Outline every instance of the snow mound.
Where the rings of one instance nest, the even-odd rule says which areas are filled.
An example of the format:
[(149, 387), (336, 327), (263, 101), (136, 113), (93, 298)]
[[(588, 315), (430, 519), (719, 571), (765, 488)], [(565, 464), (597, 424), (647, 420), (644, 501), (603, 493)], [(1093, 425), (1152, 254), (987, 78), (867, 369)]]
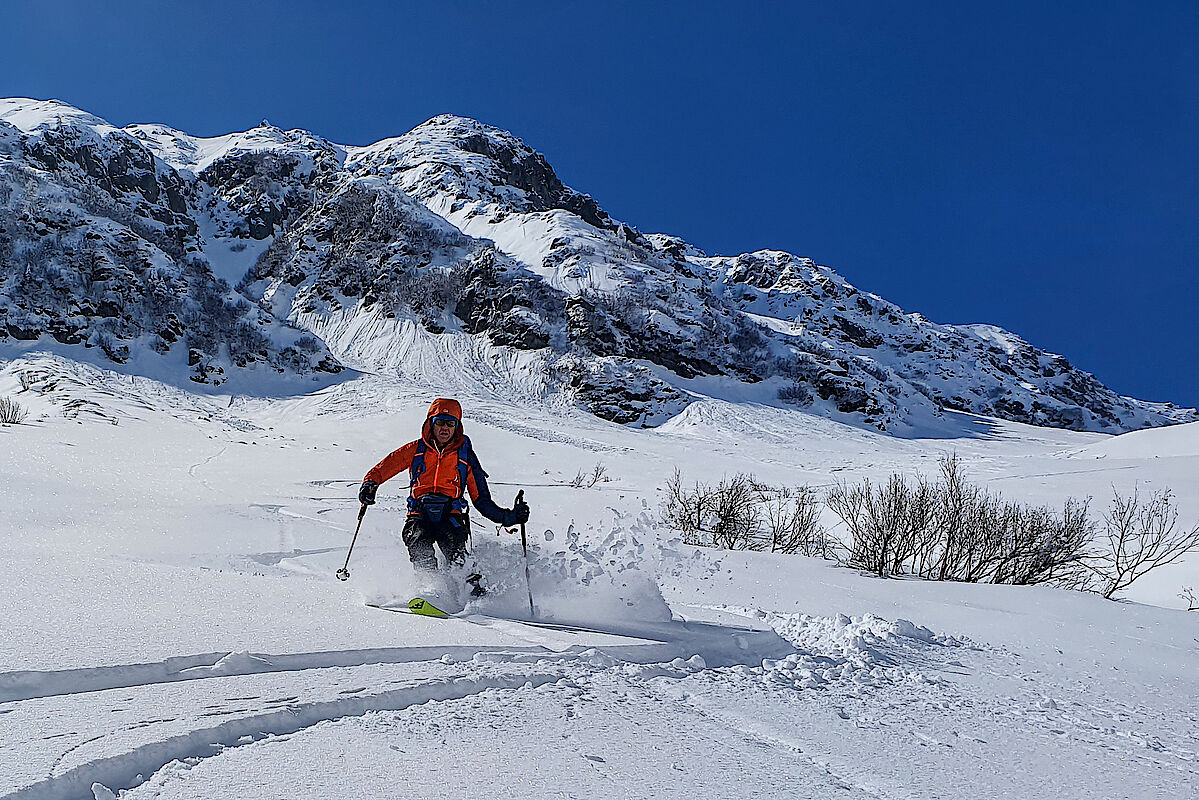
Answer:
[(1081, 457), (1132, 459), (1187, 457), (1199, 457), (1199, 423), (1188, 423), (1164, 428), (1155, 428), (1136, 431), (1116, 436), (1078, 450), (1074, 455)]
[(99, 117), (56, 100), (39, 100), (27, 98), (0, 98), (0, 120), (5, 121), (26, 133), (36, 132), (67, 122), (96, 128), (101, 135), (118, 129)]
[(763, 659), (761, 680), (766, 683), (797, 690), (813, 689), (835, 684), (857, 687), (879, 687), (901, 683), (936, 683), (940, 679), (928, 673), (940, 667), (943, 660), (937, 656), (936, 649), (963, 647), (966, 642), (955, 637), (937, 634), (927, 628), (904, 619), (889, 621), (871, 614), (853, 617), (842, 614), (828, 617), (746, 610), (742, 609), (742, 613), (767, 623), (783, 638), (797, 648), (796, 652), (779, 659)]

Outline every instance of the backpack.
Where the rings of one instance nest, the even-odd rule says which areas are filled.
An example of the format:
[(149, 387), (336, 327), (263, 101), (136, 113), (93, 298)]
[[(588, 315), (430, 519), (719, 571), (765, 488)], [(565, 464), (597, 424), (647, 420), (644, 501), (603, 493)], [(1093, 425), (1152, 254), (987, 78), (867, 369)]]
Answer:
[[(417, 498), (410, 495), (408, 499), (409, 514), (416, 513), (433, 523), (440, 522), (446, 512), (467, 513), (468, 507), (466, 498), (468, 473), (472, 454), (470, 440), (464, 434), (463, 442), (457, 450), (460, 496), (453, 498), (438, 494), (430, 494)], [(428, 448), (423, 438), (418, 441), (417, 449), (410, 467), (410, 490), (414, 487), (425, 470), (425, 455)]]

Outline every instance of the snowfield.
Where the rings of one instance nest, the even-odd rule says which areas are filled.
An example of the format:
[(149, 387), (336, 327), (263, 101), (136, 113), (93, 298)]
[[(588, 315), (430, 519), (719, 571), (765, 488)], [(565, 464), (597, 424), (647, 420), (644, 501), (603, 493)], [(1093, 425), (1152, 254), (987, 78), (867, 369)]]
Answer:
[[(200, 394), (40, 352), (0, 354), (0, 393), (30, 410), (24, 425), (0, 427), (0, 548), (7, 575), (0, 587), (0, 798), (568, 797), (687, 798), (1189, 798), (1199, 785), (1199, 614), (1180, 610), (1179, 589), (1199, 583), (1199, 559), (1152, 573), (1120, 603), (1057, 589), (876, 579), (814, 559), (704, 550), (684, 546), (659, 523), (662, 485), (677, 466), (690, 481), (750, 472), (776, 483), (820, 486), (898, 471), (934, 473), (940, 455), (957, 452), (972, 479), (1009, 497), (1057, 505), (1066, 495), (1093, 496), (1102, 508), (1113, 489), (1173, 487), (1184, 521), (1199, 518), (1199, 427), (1193, 424), (1116, 436), (1045, 429), (962, 414), (939, 439), (897, 438), (744, 398), (703, 398), (657, 429), (616, 426), (569, 407), (543, 405), (531, 365), (483, 351), (445, 353), (481, 378), (449, 387), (422, 385), (402, 349), (384, 374), (364, 374), (306, 395), (270, 398)], [(360, 477), (388, 451), (415, 437), (430, 399), (450, 390), (464, 403), (465, 425), (502, 505), (523, 487), (530, 505), (531, 581), (540, 619), (529, 622), (521, 542), (474, 515), (474, 555), (492, 591), (453, 619), (431, 619), (372, 608), (419, 591), (398, 538), (406, 490), (402, 477), (384, 485), (363, 523), (345, 584), (334, 579), (355, 528)], [(599, 463), (608, 477), (585, 489), (569, 484)]]

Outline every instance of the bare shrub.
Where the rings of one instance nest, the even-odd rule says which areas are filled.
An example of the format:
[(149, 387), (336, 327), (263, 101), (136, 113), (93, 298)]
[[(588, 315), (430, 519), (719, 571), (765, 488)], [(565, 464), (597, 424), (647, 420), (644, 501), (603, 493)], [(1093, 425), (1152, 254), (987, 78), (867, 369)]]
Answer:
[(1088, 549), (1095, 535), (1095, 525), (1089, 517), (1089, 502), (1068, 497), (1059, 516), (1046, 507), (1026, 507), (1007, 503), (996, 527), (1002, 549), (990, 582), (1020, 585), (1051, 583), (1068, 588), (1087, 588), (1089, 584), (1087, 567)]
[(743, 473), (727, 479), (723, 479), (711, 493), (707, 531), (711, 536), (713, 546), (731, 550), (756, 550), (763, 549), (759, 536), (762, 523), (755, 500), (755, 493), (752, 479)]
[(596, 463), (591, 472), (580, 470), (568, 484), (574, 488), (591, 488), (601, 482), (606, 482), (610, 480), (607, 476), (607, 467), (601, 463)]
[(683, 486), (680, 473), (677, 469), (667, 484), (667, 502), (664, 517), (666, 523), (682, 533), (685, 543), (734, 550), (759, 550), (765, 548), (760, 534), (762, 521), (757, 504), (754, 482), (750, 476), (741, 474), (723, 480), (715, 487), (706, 486), (697, 482), (692, 490)]
[(319, 352), (322, 348), (321, 343), (314, 337), (310, 335), (303, 335), (296, 340), (294, 345), (297, 350), (306, 354), (314, 354)]
[(1182, 599), (1188, 602), (1188, 606), (1187, 611), (1199, 611), (1199, 597), (1196, 596), (1192, 587), (1184, 587), (1178, 596)]
[(1154, 569), (1175, 562), (1190, 552), (1199, 550), (1199, 523), (1189, 529), (1178, 529), (1178, 513), (1171, 490), (1166, 489), (1154, 493), (1148, 500), (1143, 500), (1135, 489), (1128, 498), (1115, 493), (1105, 520), (1104, 538), (1107, 550), (1090, 555), (1087, 564), (1099, 583), (1095, 589), (1107, 599), (1132, 585), (1140, 577)]
[(1085, 560), (1096, 528), (1088, 516), (1088, 502), (1068, 498), (1060, 515), (1046, 508), (1005, 501), (967, 482), (956, 455), (941, 459), (939, 480), (932, 484), (918, 477), (913, 483), (896, 473), (879, 486), (868, 479), (854, 486), (841, 485), (830, 491), (825, 502), (844, 523), (848, 531), (847, 564), (881, 575), (912, 574), (926, 579), (1017, 584), (1052, 583), (1073, 588), (1086, 588), (1090, 582)]
[(813, 400), (813, 396), (810, 389), (804, 384), (797, 382), (792, 382), (781, 387), (778, 391), (777, 395), (779, 400), (784, 403), (791, 405), (803, 407), (811, 404)]
[(9, 398), (0, 398), (0, 424), (20, 424), (27, 418), (27, 411), (17, 403)]
[(610, 317), (621, 321), (623, 325), (635, 334), (643, 334), (648, 326), (649, 318), (649, 301), (644, 292), (626, 288), (622, 288), (612, 291), (592, 290), (584, 293), (584, 297), (590, 301), (597, 309)]
[(981, 566), (989, 561), (986, 532), (993, 517), (990, 498), (966, 482), (958, 458), (955, 454), (940, 459), (941, 478), (937, 486), (935, 525), (939, 535), (935, 553), (930, 546), (922, 551), (923, 560), (918, 571), (922, 577), (939, 580), (977, 580)]
[(404, 271), (393, 277), (390, 287), (393, 296), (404, 299), (412, 310), (425, 321), (435, 322), (437, 317), (453, 306), (464, 290), (466, 274), (462, 269), (440, 269), (431, 267), (423, 269), (412, 269)]
[(703, 526), (704, 517), (707, 511), (709, 490), (697, 482), (694, 489), (688, 489), (682, 485), (681, 472), (676, 468), (666, 487), (666, 504), (663, 515), (663, 521), (671, 527), (681, 532), (686, 543), (695, 545), (704, 544), (700, 532)]
[(868, 479), (852, 486), (842, 484), (831, 490), (826, 499), (828, 506), (845, 524), (850, 534), (847, 563), (851, 566), (885, 576), (909, 571), (913, 562), (928, 558), (920, 554), (930, 546), (926, 541), (934, 510), (932, 487), (920, 478), (912, 485), (900, 474), (892, 474), (885, 485), (876, 485)]
[(774, 552), (794, 554), (829, 559), (836, 557), (838, 543), (820, 523), (821, 502), (815, 490), (807, 486), (774, 488), (755, 482), (754, 486), (763, 524), (764, 549)]

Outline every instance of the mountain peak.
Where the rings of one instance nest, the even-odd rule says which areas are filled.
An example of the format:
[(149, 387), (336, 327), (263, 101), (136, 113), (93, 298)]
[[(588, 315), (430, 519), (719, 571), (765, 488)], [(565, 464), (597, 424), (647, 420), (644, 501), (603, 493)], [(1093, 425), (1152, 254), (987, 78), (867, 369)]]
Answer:
[(41, 100), (29, 98), (0, 98), (0, 120), (6, 121), (25, 133), (33, 133), (67, 123), (72, 123), (97, 129), (102, 133), (118, 129), (105, 120), (61, 101), (54, 99)]
[[(502, 212), (535, 213), (560, 209), (572, 213), (594, 228), (618, 232), (628, 240), (647, 244), (636, 230), (611, 218), (592, 198), (565, 185), (543, 154), (536, 151), (512, 133), (468, 117), (444, 114), (431, 118), (404, 135), (349, 150), (347, 167), (391, 177), (403, 190), (424, 203), (437, 196), (457, 198), (450, 205), (460, 202), (458, 209), (468, 206), (467, 215), (480, 211), (479, 203), (496, 203)], [(435, 212), (453, 217), (455, 208), (437, 206)]]
[(434, 116), (412, 129), (409, 135), (419, 132), (436, 133), (442, 135), (468, 135), (481, 133), (499, 139), (505, 139), (520, 143), (523, 147), (523, 142), (511, 132), (483, 122), (475, 118), (446, 113)]

